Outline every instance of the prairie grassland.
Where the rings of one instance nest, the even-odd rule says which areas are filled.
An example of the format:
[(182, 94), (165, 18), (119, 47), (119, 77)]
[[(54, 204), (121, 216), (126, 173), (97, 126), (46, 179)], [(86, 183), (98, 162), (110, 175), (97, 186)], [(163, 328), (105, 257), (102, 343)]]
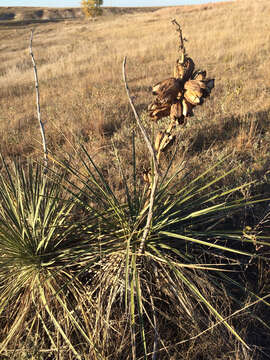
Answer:
[[(28, 183), (23, 171), (16, 170), (14, 180), (10, 175), (8, 165), (1, 173), (1, 243), (0, 269), (1, 273), (1, 324), (0, 339), (4, 358), (15, 359), (72, 359), (81, 349), (84, 359), (136, 359), (134, 342), (139, 344), (138, 358), (152, 358), (152, 351), (143, 357), (144, 333), (151, 349), (155, 347), (156, 328), (148, 318), (144, 327), (141, 313), (137, 318), (135, 300), (140, 313), (142, 305), (145, 314), (155, 313), (152, 301), (160, 302), (159, 330), (163, 338), (161, 359), (232, 359), (251, 360), (267, 358), (269, 329), (269, 303), (261, 304), (257, 296), (269, 296), (269, 266), (265, 257), (269, 255), (264, 247), (269, 238), (263, 234), (264, 245), (259, 244), (265, 258), (254, 260), (253, 253), (249, 263), (242, 261), (243, 251), (257, 251), (257, 244), (252, 232), (247, 234), (248, 243), (244, 241), (246, 225), (258, 224), (267, 205), (254, 206), (252, 220), (246, 205), (247, 195), (269, 193), (270, 36), (268, 20), (270, 5), (268, 0), (253, 2), (242, 0), (236, 2), (165, 8), (122, 14), (112, 12), (94, 22), (81, 19), (25, 25), (21, 23), (0, 24), (0, 120), (1, 152), (6, 159), (19, 156), (42, 160), (41, 139), (36, 115), (35, 90), (29, 44), (31, 27), (35, 27), (33, 48), (38, 70), (41, 99), (41, 114), (44, 121), (51, 161), (66, 158), (67, 168), (79, 166), (79, 144), (83, 145), (99, 167), (117, 195), (124, 193), (126, 180), (119, 172), (119, 163), (115, 156), (115, 148), (124, 164), (127, 176), (132, 176), (132, 132), (136, 133), (138, 168), (149, 167), (149, 157), (130, 108), (122, 80), (122, 61), (126, 55), (128, 83), (136, 106), (149, 133), (165, 126), (167, 120), (153, 125), (146, 114), (147, 105), (152, 101), (151, 85), (172, 75), (173, 66), (177, 56), (178, 37), (170, 21), (175, 17), (183, 28), (187, 51), (198, 67), (207, 70), (208, 76), (216, 79), (216, 86), (210, 97), (185, 126), (177, 129), (179, 140), (175, 166), (184, 161), (184, 173), (193, 178), (225, 155), (229, 155), (217, 171), (222, 175), (233, 168), (238, 170), (219, 181), (222, 203), (215, 205), (219, 193), (211, 189), (209, 206), (207, 195), (196, 194), (201, 178), (187, 185), (184, 199), (172, 195), (168, 186), (164, 197), (161, 191), (156, 198), (154, 229), (149, 241), (149, 249), (155, 249), (156, 244), (170, 231), (181, 232), (172, 239), (180, 239), (175, 250), (173, 242), (161, 244), (162, 256), (149, 250), (144, 260), (136, 262), (136, 251), (145, 223), (145, 194), (137, 198), (134, 190), (134, 203), (129, 204), (130, 214), (121, 201), (111, 202), (110, 187), (100, 188), (86, 165), (77, 177), (83, 192), (75, 196), (76, 180), (72, 191), (66, 194), (67, 187), (47, 180), (39, 168), (25, 167), (30, 174)], [(244, 210), (236, 220), (239, 232), (227, 233), (226, 207), (234, 193), (226, 190), (252, 180), (259, 182), (259, 187), (240, 187), (242, 202), (234, 199), (230, 206), (242, 205)], [(249, 352), (224, 328), (217, 326), (217, 318), (208, 315), (212, 302), (228, 320), (235, 311), (232, 324), (253, 349)], [(218, 277), (207, 271), (212, 262), (216, 265), (241, 265), (238, 271)], [(203, 252), (186, 244), (189, 235), (206, 240)], [(99, 217), (89, 212), (93, 199), (105, 206)], [(185, 266), (175, 269), (169, 249), (174, 254), (181, 254)], [(127, 313), (143, 330), (141, 340), (125, 317)], [(127, 310), (128, 296), (132, 299), (129, 313), (122, 312), (123, 280), (126, 288), (125, 301)], [(241, 289), (234, 287), (238, 277), (246, 283)], [(269, 216), (259, 224), (267, 233)], [(224, 252), (211, 254), (216, 243)], [(170, 159), (170, 153), (162, 156), (162, 166)], [(231, 247), (232, 258), (226, 258), (226, 246)], [(220, 241), (219, 225), (226, 233)], [(201, 186), (207, 192), (211, 183)], [(227, 285), (230, 274), (233, 286)], [(226, 293), (224, 284), (231, 289)], [(140, 283), (144, 292), (140, 296)], [(84, 323), (83, 329), (76, 319)]]
[[(270, 6), (267, 0), (252, 3), (244, 0), (237, 2), (155, 9), (151, 12), (106, 16), (95, 22), (84, 20), (71, 20), (59, 23), (51, 23), (35, 25), (33, 49), (37, 64), (40, 85), (42, 118), (45, 122), (49, 149), (54, 156), (63, 153), (75, 154), (78, 141), (83, 142), (93, 155), (103, 163), (109, 174), (115, 172), (109, 160), (112, 140), (124, 158), (128, 156), (131, 132), (134, 126), (134, 121), (123, 86), (121, 71), (123, 56), (128, 56), (127, 73), (130, 88), (139, 112), (147, 125), (152, 128), (145, 111), (152, 98), (150, 86), (160, 80), (172, 75), (173, 65), (177, 55), (177, 35), (170, 21), (173, 16), (181, 23), (187, 41), (186, 48), (198, 67), (206, 69), (209, 76), (216, 78), (216, 87), (211, 98), (200, 109), (196, 109), (195, 117), (191, 118), (185, 128), (179, 128), (180, 144), (179, 159), (185, 157), (187, 167), (200, 170), (206, 165), (223, 155), (231, 153), (227, 166), (241, 165), (233, 181), (239, 182), (264, 176), (269, 166), (269, 108), (270, 68), (269, 64), (270, 40), (268, 17)], [(31, 25), (25, 26), (2, 26), (0, 33), (0, 52), (1, 152), (9, 156), (21, 155), (35, 157), (40, 155), (40, 136), (36, 119), (35, 96), (32, 66), (28, 48)], [(145, 161), (142, 149), (141, 162)]]

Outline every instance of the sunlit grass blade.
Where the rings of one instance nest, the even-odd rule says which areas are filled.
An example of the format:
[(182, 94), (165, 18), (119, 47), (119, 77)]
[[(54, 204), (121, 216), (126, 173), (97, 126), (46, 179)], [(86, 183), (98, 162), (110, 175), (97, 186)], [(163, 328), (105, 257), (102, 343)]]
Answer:
[(157, 249), (153, 248), (156, 253), (162, 258), (163, 258), (173, 271), (178, 277), (190, 290), (192, 292), (196, 295), (215, 316), (218, 320), (220, 320), (237, 339), (248, 349), (249, 349), (249, 347), (246, 343), (239, 335), (227, 322), (211, 304), (203, 295), (194, 284), (189, 281), (183, 273), (176, 268), (170, 260), (170, 259), (164, 257)]
[(141, 339), (143, 345), (143, 349), (145, 358), (145, 360), (147, 359), (147, 345), (146, 341), (144, 323), (143, 316), (144, 314), (142, 313), (146, 310), (143, 309), (143, 303), (142, 296), (140, 279), (140, 275), (137, 269), (135, 269), (135, 275), (136, 291), (137, 303), (138, 311), (138, 315), (140, 327), (140, 331)]

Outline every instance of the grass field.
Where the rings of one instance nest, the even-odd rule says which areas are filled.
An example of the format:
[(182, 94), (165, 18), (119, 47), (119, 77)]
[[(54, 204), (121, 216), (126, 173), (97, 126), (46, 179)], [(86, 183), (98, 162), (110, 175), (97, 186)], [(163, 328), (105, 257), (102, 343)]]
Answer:
[[(138, 174), (141, 184), (143, 169), (149, 167), (147, 148), (136, 125), (133, 113), (129, 105), (122, 78), (122, 60), (127, 55), (127, 79), (134, 102), (149, 135), (168, 125), (166, 119), (154, 125), (147, 115), (147, 106), (152, 101), (151, 86), (173, 75), (173, 66), (177, 56), (178, 37), (171, 23), (171, 18), (176, 18), (181, 25), (186, 39), (186, 49), (198, 68), (206, 69), (208, 77), (215, 78), (215, 88), (203, 106), (195, 108), (195, 116), (189, 119), (185, 127), (178, 127), (179, 148), (171, 170), (173, 173), (180, 163), (184, 164), (182, 173), (189, 181), (208, 169), (210, 165), (227, 156), (222, 166), (217, 168), (215, 176), (221, 176), (232, 169), (237, 170), (220, 180), (219, 185), (225, 190), (250, 182), (249, 186), (239, 189), (236, 195), (246, 198), (252, 195), (269, 197), (270, 133), (270, 30), (269, 21), (270, 5), (269, 0), (239, 1), (193, 6), (120, 10), (106, 9), (105, 14), (95, 22), (78, 17), (46, 21), (28, 10), (0, 8), (0, 14), (21, 12), (19, 17), (0, 21), (0, 151), (9, 166), (14, 158), (41, 160), (42, 156), (42, 146), (36, 111), (34, 74), (29, 49), (30, 32), (34, 29), (33, 50), (37, 64), (40, 91), (41, 115), (44, 122), (51, 164), (63, 161), (77, 169), (81, 169), (80, 150), (81, 144), (103, 172), (108, 183), (120, 198), (124, 198), (125, 190), (119, 171), (119, 163), (115, 155), (115, 148), (124, 164), (127, 178), (132, 179), (132, 133), (136, 133)], [(232, 337), (213, 329), (204, 339), (205, 345), (194, 342), (180, 351), (163, 353), (158, 359), (268, 359), (270, 332), (269, 310), (260, 310), (261, 324), (255, 320), (243, 320), (241, 333), (254, 346), (248, 354)], [(263, 224), (263, 232), (268, 235), (269, 227), (266, 202), (242, 211), (240, 216), (232, 220), (232, 224), (241, 228)], [(263, 260), (243, 275), (253, 291), (263, 296), (269, 293), (269, 284), (266, 279), (269, 272), (269, 262)], [(164, 170), (169, 160), (169, 155), (162, 155), (161, 164)], [(68, 352), (58, 359), (74, 359), (74, 352)], [(46, 357), (32, 357), (26, 352), (20, 359), (46, 359)], [(114, 359), (105, 350), (105, 346), (101, 359)], [(133, 359), (130, 354), (125, 357), (119, 353), (117, 359)], [(126, 349), (119, 339), (121, 331), (116, 336), (120, 348)], [(211, 356), (211, 349), (215, 335), (218, 339)], [(174, 336), (170, 326), (168, 332), (168, 337)], [(98, 348), (102, 348), (103, 339), (99, 339)], [(96, 359), (92, 353), (84, 359)], [(218, 351), (218, 347), (225, 350), (222, 356)], [(7, 354), (3, 349), (3, 359), (9, 358)], [(253, 275), (253, 271), (261, 275), (260, 279)], [(227, 348), (225, 343), (230, 341), (232, 346)], [(109, 351), (117, 351), (112, 345)], [(257, 269), (261, 266), (263, 274)]]
[(177, 36), (170, 22), (172, 16), (180, 20), (187, 40), (187, 50), (199, 67), (206, 68), (209, 75), (216, 78), (215, 94), (190, 120), (186, 128), (178, 130), (183, 136), (181, 143), (188, 165), (198, 168), (226, 153), (232, 153), (231, 161), (243, 165), (239, 175), (245, 179), (264, 176), (268, 168), (269, 135), (268, 130), (269, 104), (269, 46), (267, 17), (268, 3), (260, 1), (251, 5), (244, 1), (203, 6), (166, 8), (150, 12), (107, 16), (95, 22), (80, 20), (70, 20), (57, 23), (36, 24), (25, 26), (1, 26), (0, 79), (1, 122), (0, 129), (2, 136), (1, 152), (5, 155), (36, 156), (40, 151), (40, 139), (36, 117), (33, 72), (29, 50), (30, 29), (36, 27), (33, 48), (37, 63), (40, 84), (42, 117), (46, 123), (49, 150), (53, 153), (71, 151), (77, 140), (84, 141), (93, 154), (104, 157), (104, 150), (109, 155), (112, 138), (121, 152), (129, 151), (123, 144), (130, 141), (129, 135), (134, 123), (133, 116), (129, 107), (122, 80), (121, 69), (123, 57), (128, 56), (127, 69), (130, 87), (139, 111), (143, 116), (148, 104), (153, 99), (149, 88), (156, 82), (172, 75), (173, 66), (177, 53)]

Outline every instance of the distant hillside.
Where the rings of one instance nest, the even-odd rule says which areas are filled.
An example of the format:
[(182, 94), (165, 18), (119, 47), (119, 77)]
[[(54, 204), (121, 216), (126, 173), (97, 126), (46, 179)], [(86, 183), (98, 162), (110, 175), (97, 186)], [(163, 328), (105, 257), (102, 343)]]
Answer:
[[(0, 7), (0, 22), (23, 22), (27, 23), (32, 22), (56, 20), (67, 19), (72, 19), (81, 18), (84, 16), (82, 12), (81, 8), (50, 8), (28, 7)], [(149, 12), (154, 11), (161, 8), (153, 7), (129, 7), (125, 8), (117, 7), (103, 7), (104, 12), (103, 13), (105, 16), (110, 15), (121, 15), (130, 13), (141, 12)]]
[[(24, 7), (0, 7), (0, 24), (19, 23), (28, 24), (34, 22), (48, 22), (56, 20), (75, 19), (83, 18), (84, 16), (80, 7), (74, 8), (68, 8)], [(214, 7), (223, 6), (232, 2), (227, 0), (227, 2), (209, 3), (201, 5), (195, 5), (191, 6), (189, 5), (165, 7), (103, 7), (103, 16), (132, 14), (135, 13), (144, 13), (158, 11), (165, 15), (168, 12), (177, 14), (180, 12), (188, 12), (209, 10)]]

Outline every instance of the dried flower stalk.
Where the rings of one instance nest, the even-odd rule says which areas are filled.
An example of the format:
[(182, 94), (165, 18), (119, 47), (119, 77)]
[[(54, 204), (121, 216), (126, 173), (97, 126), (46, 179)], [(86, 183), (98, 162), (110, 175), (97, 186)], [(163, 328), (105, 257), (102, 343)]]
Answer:
[(174, 76), (155, 84), (152, 88), (152, 92), (156, 97), (154, 101), (148, 106), (148, 112), (151, 119), (157, 121), (165, 117), (170, 116), (171, 121), (169, 127), (163, 132), (158, 132), (155, 144), (155, 149), (157, 153), (157, 160), (160, 161), (160, 156), (161, 152), (166, 151), (175, 140), (175, 136), (171, 133), (177, 125), (185, 125), (187, 122), (187, 118), (192, 117), (194, 108), (198, 105), (202, 105), (205, 99), (210, 95), (211, 91), (214, 87), (214, 79), (206, 79), (206, 71), (199, 70), (195, 70), (195, 64), (192, 58), (188, 57), (186, 51), (184, 44), (184, 40), (181, 27), (174, 18), (171, 23), (176, 26), (176, 30), (179, 34), (179, 45), (178, 49), (179, 55), (174, 66)]
[(29, 50), (32, 61), (34, 74), (35, 81), (36, 97), (37, 115), (40, 127), (43, 145), (44, 159), (44, 174), (48, 173), (47, 172), (48, 162), (48, 152), (46, 142), (45, 132), (44, 127), (44, 123), (41, 119), (40, 105), (39, 86), (38, 78), (37, 69), (34, 56), (32, 49), (33, 34), (33, 30), (31, 30), (30, 42), (29, 46)]

